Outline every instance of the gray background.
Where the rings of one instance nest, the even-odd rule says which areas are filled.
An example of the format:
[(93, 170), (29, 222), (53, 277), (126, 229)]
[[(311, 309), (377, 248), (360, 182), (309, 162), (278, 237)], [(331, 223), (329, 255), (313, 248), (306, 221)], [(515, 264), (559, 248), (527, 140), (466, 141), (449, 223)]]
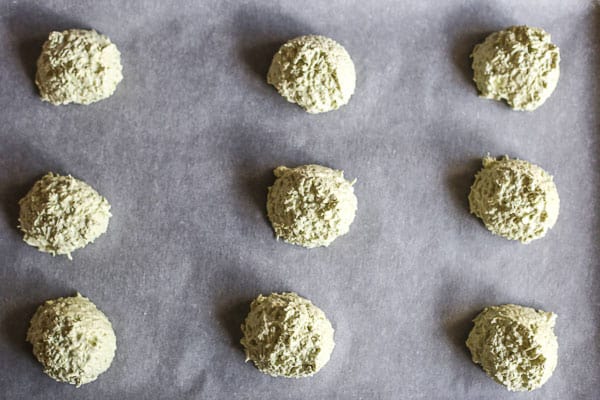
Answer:
[[(600, 12), (592, 1), (330, 1), (326, 2), (118, 1), (3, 1), (0, 7), (0, 212), (0, 397), (10, 399), (234, 399), (593, 399), (600, 391), (598, 233), (598, 137)], [(336, 327), (336, 346), (329, 364), (313, 378), (296, 380), (270, 378), (243, 361), (239, 327), (252, 298), (261, 293), (295, 290), (323, 309)], [(558, 313), (559, 366), (544, 388), (528, 394), (509, 393), (471, 362), (464, 342), (473, 318), (484, 306), (512, 302)], [(265, 199), (274, 166), (316, 163), (344, 170), (349, 179), (355, 178), (359, 209), (350, 232), (327, 248), (308, 250), (276, 241), (266, 217)], [(110, 317), (118, 338), (118, 351), (111, 368), (95, 382), (77, 389), (46, 377), (24, 339), (29, 320), (39, 303), (77, 291), (87, 296)], [(529, 159), (553, 174), (562, 200), (559, 221), (544, 239), (524, 246), (492, 235), (468, 212), (467, 193), (485, 153)], [(504, 104), (478, 98), (468, 58), (473, 46), (493, 31), (515, 24), (544, 27), (561, 50), (561, 79), (552, 97), (534, 113), (514, 112)], [(39, 252), (23, 243), (17, 228), (18, 200), (47, 171), (71, 174), (91, 184), (111, 202), (113, 216), (107, 233), (87, 248), (75, 252), (73, 261)], [(110, 36), (122, 52), (124, 79), (112, 98), (89, 106), (54, 106), (40, 101), (33, 80), (36, 58), (49, 31), (76, 27), (95, 29)], [(283, 100), (264, 80), (272, 55), (285, 40), (306, 33), (324, 34), (343, 43), (357, 65), (357, 89), (349, 104), (338, 111), (314, 116)]]

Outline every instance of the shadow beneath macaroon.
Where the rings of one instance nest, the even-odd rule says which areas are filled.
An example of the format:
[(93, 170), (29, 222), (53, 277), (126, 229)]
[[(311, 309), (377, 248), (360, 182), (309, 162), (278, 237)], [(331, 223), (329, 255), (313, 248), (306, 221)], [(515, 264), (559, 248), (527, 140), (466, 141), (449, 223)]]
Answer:
[(265, 82), (271, 60), (281, 45), (293, 38), (303, 35), (315, 33), (311, 28), (288, 15), (266, 7), (260, 8), (256, 6), (247, 5), (241, 7), (235, 16), (234, 21), (235, 31), (238, 38), (237, 49), (237, 56), (242, 62), (260, 81)]
[(49, 171), (60, 173), (64, 173), (61, 163), (56, 162), (41, 150), (34, 145), (21, 138), (18, 132), (14, 132), (13, 134), (9, 134), (0, 148), (0, 153), (2, 172), (0, 172), (0, 209), (3, 215), (3, 220), (13, 229), (18, 233), (19, 200), (26, 195), (35, 182)]
[(12, 36), (16, 39), (16, 51), (21, 62), (23, 69), (31, 80), (32, 86), (32, 90), (36, 90), (35, 85), (36, 62), (40, 54), (42, 46), (48, 37), (49, 33), (53, 31), (61, 31), (74, 28), (85, 29), (91, 29), (88, 25), (55, 12), (48, 8), (39, 5), (25, 4), (18, 4), (10, 8), (9, 25)]
[(268, 188), (276, 181), (272, 170), (281, 165), (293, 167), (307, 163), (311, 159), (304, 149), (295, 148), (289, 144), (287, 137), (277, 132), (264, 132), (251, 130), (245, 125), (231, 126), (228, 130), (228, 140), (222, 151), (230, 160), (235, 172), (232, 186), (241, 201), (240, 207), (238, 211), (246, 216), (249, 211), (247, 207), (249, 202), (252, 206), (251, 214), (260, 209), (264, 222), (270, 226), (266, 207)]
[(0, 322), (2, 326), (0, 329), (0, 333), (2, 340), (8, 342), (12, 348), (29, 353), (31, 352), (31, 347), (26, 341), (26, 336), (30, 321), (38, 307), (43, 304), (46, 300), (60, 297), (69, 296), (73, 291), (69, 286), (50, 278), (50, 280), (40, 271), (33, 269), (21, 270), (16, 273), (10, 287), (5, 288), (3, 295), (7, 300), (4, 304), (0, 314)]
[[(465, 294), (464, 287), (468, 284), (462, 282), (462, 278), (449, 270), (445, 272), (444, 283), (440, 288), (437, 297), (440, 299), (436, 307), (435, 316), (440, 322), (440, 328), (448, 341), (460, 354), (468, 360), (471, 360), (471, 355), (469, 350), (466, 345), (466, 341), (473, 326), (472, 320), (488, 305), (493, 305), (498, 297), (493, 287), (486, 286), (465, 298)], [(467, 308), (464, 304), (468, 304)]]
[(468, 198), (470, 191), (470, 189), (474, 181), (475, 175), (482, 167), (481, 162), (481, 158), (473, 158), (462, 163), (462, 165), (451, 165), (448, 169), (445, 180), (447, 188), (457, 208), (464, 211), (466, 215), (470, 215), (470, 208)]
[(481, 308), (475, 311), (467, 311), (451, 315), (446, 317), (443, 322), (443, 328), (446, 335), (449, 340), (461, 354), (465, 356), (470, 360), (471, 356), (470, 352), (466, 345), (466, 341), (473, 326), (472, 320), (481, 312)]
[(12, 348), (24, 353), (31, 353), (31, 345), (26, 341), (27, 329), (28, 331), (30, 321), (37, 309), (42, 304), (29, 301), (14, 308), (7, 312), (1, 322), (2, 324), (2, 334)]
[(228, 335), (232, 347), (239, 348), (241, 349), (240, 341), (242, 336), (241, 326), (247, 315), (250, 309), (250, 304), (253, 299), (248, 299), (246, 300), (238, 300), (220, 310), (217, 315), (220, 325), (224, 328)]
[(465, 32), (456, 37), (454, 43), (451, 56), (453, 64), (460, 73), (465, 82), (472, 85), (473, 89), (477, 91), (473, 78), (472, 59), (470, 57), (475, 46), (476, 45), (483, 42), (488, 35), (492, 33), (492, 31), (486, 31), (482, 32)]
[(508, 12), (492, 3), (485, 4), (466, 4), (458, 8), (446, 18), (446, 24), (443, 29), (448, 38), (452, 38), (449, 55), (455, 68), (460, 74), (466, 83), (470, 85), (476, 91), (476, 87), (473, 81), (473, 73), (470, 56), (475, 46), (476, 45), (483, 42), (487, 36), (497, 30), (503, 29), (515, 23), (511, 19), (503, 17)]
[(237, 176), (238, 180), (238, 185), (244, 193), (247, 198), (252, 201), (253, 206), (260, 211), (264, 218), (262, 219), (267, 223), (269, 223), (266, 206), (267, 200), (268, 189), (273, 183), (275, 178), (272, 172), (272, 169), (265, 169), (261, 167), (257, 167), (251, 160), (247, 160), (238, 166), (238, 172)]
[(219, 326), (229, 340), (231, 347), (242, 350), (240, 342), (242, 335), (241, 326), (250, 310), (250, 304), (260, 294), (267, 295), (274, 292), (289, 291), (289, 288), (278, 279), (274, 282), (270, 275), (265, 279), (259, 278), (251, 266), (232, 265), (230, 269), (217, 271), (209, 278), (215, 283), (209, 286), (214, 288), (214, 310)]

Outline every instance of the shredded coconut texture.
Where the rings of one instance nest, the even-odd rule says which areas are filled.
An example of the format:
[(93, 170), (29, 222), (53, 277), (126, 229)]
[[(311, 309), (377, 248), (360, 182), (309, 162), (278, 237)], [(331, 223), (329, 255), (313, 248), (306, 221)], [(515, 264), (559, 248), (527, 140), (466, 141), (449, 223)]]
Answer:
[(50, 172), (41, 179), (37, 181), (29, 192), (19, 202), (20, 208), (19, 227), (24, 234), (24, 241), (30, 245), (36, 247), (43, 252), (47, 252), (53, 255), (65, 255), (71, 260), (71, 252), (87, 245), (106, 232), (111, 215), (109, 202), (86, 183), (71, 176), (63, 176)]
[(269, 189), (267, 201), (267, 212), (277, 238), (281, 238), (288, 243), (299, 245), (309, 248), (320, 246), (327, 246), (338, 237), (347, 233), (354, 219), (357, 206), (357, 200), (352, 186), (355, 182), (350, 182), (344, 179), (343, 172), (318, 165), (304, 165), (296, 168), (278, 167), (273, 171), (277, 179)]
[(531, 111), (542, 105), (555, 89), (558, 82), (560, 72), (559, 68), (560, 56), (558, 47), (551, 43), (551, 36), (541, 29), (524, 26), (514, 26), (507, 29), (494, 33), (487, 37), (483, 43), (476, 45), (472, 54), (473, 61), (474, 79), (482, 97), (499, 100), (505, 100), (513, 109)]
[(259, 370), (266, 374), (294, 378), (311, 376), (320, 370), (329, 360), (334, 347), (334, 330), (322, 310), (315, 306), (308, 300), (301, 297), (294, 293), (274, 293), (268, 296), (259, 295), (251, 304), (251, 310), (241, 327), (243, 334), (241, 342), (246, 351), (246, 361), (251, 360)]
[(550, 378), (557, 364), (558, 354), (558, 346), (557, 339), (553, 331), (556, 319), (556, 314), (517, 305), (508, 304), (499, 306), (487, 307), (474, 319), (474, 327), (470, 333), (466, 343), (471, 352), (473, 361), (481, 365), (486, 373), (497, 382), (506, 386), (509, 391), (530, 391), (540, 387)]
[(312, 35), (307, 35), (290, 40), (281, 47), (273, 58), (267, 77), (267, 82), (275, 87), (281, 95), (290, 102), (297, 104), (310, 113), (320, 113), (335, 110), (347, 103), (354, 92), (356, 81), (356, 75), (354, 65), (345, 48), (335, 41), (327, 37)]
[(36, 83), (39, 89), (41, 98), (55, 105), (59, 105), (71, 103), (88, 104), (107, 98), (113, 94), (118, 84), (123, 78), (119, 51), (108, 37), (91, 30), (72, 29), (61, 32), (51, 32), (48, 39), (43, 45), (42, 52), (37, 62)]
[(549, 229), (553, 227), (558, 217), (560, 204), (558, 192), (551, 175), (538, 166), (522, 160), (510, 159), (506, 155), (503, 159), (497, 160), (488, 156), (483, 159), (483, 169), (477, 173), (469, 195), (470, 211), (478, 217), (482, 219), (486, 227), (493, 233), (511, 240), (517, 240), (526, 243), (543, 237)]
[(47, 301), (38, 308), (31, 321), (26, 340), (33, 345), (33, 353), (44, 368), (44, 372), (55, 380), (79, 386), (93, 381), (110, 367), (116, 351), (116, 338), (111, 324), (105, 315), (88, 299), (78, 294), (74, 297), (66, 297)]

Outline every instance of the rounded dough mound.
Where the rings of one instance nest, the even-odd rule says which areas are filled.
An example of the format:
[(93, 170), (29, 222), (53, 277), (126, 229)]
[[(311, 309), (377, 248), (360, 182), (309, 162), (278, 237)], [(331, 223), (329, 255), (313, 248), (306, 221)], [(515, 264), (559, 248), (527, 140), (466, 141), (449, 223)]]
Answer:
[(356, 80), (355, 66), (345, 48), (335, 41), (327, 37), (312, 35), (307, 35), (290, 40), (281, 47), (273, 58), (267, 77), (267, 82), (275, 87), (281, 95), (290, 102), (297, 104), (310, 113), (320, 113), (335, 110), (347, 103), (354, 92)]
[(489, 35), (483, 43), (476, 45), (472, 54), (473, 61), (474, 79), (482, 97), (499, 100), (504, 99), (513, 109), (520, 110), (532, 111), (541, 106), (554, 90), (557, 84), (560, 72), (559, 68), (560, 56), (558, 47), (551, 43), (550, 35), (541, 29), (524, 26), (515, 26)]
[(483, 159), (483, 169), (477, 173), (469, 195), (470, 211), (478, 217), (482, 219), (486, 227), (493, 233), (511, 240), (518, 240), (525, 243), (544, 237), (548, 229), (553, 227), (559, 215), (559, 196), (551, 175), (538, 166), (522, 160), (510, 159), (506, 155), (502, 160), (497, 160), (488, 156)]
[(31, 320), (30, 326), (27, 334), (27, 341), (33, 345), (33, 353), (44, 368), (44, 372), (55, 380), (79, 386), (93, 381), (110, 367), (116, 351), (116, 338), (111, 323), (103, 313), (88, 299), (78, 294), (74, 297), (68, 297), (49, 300), (39, 307)]
[(47, 252), (53, 255), (65, 255), (71, 260), (71, 252), (87, 245), (106, 232), (111, 215), (109, 202), (86, 183), (70, 176), (63, 176), (50, 172), (36, 182), (32, 188), (19, 202), (20, 208), (19, 227), (24, 234), (24, 241), (30, 245), (36, 247), (43, 252)]
[(329, 360), (334, 347), (334, 330), (322, 310), (315, 306), (308, 300), (301, 297), (294, 293), (273, 293), (267, 297), (260, 295), (251, 303), (250, 311), (241, 327), (244, 336), (241, 341), (246, 353), (246, 361), (251, 360), (261, 372), (274, 376), (292, 377), (297, 378), (311, 376), (320, 370)]
[(42, 52), (37, 62), (36, 82), (42, 99), (56, 105), (72, 103), (89, 104), (107, 98), (113, 94), (118, 84), (123, 78), (119, 52), (116, 46), (107, 37), (92, 30), (71, 29), (61, 32), (51, 32), (48, 39), (43, 45)]
[(550, 378), (557, 364), (558, 350), (557, 339), (553, 331), (556, 318), (555, 314), (517, 305), (508, 304), (499, 306), (486, 307), (474, 320), (474, 326), (470, 333), (466, 343), (471, 352), (473, 361), (481, 365), (486, 373), (497, 382), (504, 385), (511, 391), (530, 391), (540, 387)]
[(296, 168), (278, 167), (273, 171), (277, 179), (269, 189), (267, 201), (267, 212), (277, 238), (281, 238), (288, 243), (299, 245), (309, 248), (320, 246), (327, 246), (339, 236), (347, 233), (354, 219), (357, 206), (357, 200), (352, 186), (355, 182), (349, 182), (343, 178), (343, 172), (317, 165), (304, 165)]

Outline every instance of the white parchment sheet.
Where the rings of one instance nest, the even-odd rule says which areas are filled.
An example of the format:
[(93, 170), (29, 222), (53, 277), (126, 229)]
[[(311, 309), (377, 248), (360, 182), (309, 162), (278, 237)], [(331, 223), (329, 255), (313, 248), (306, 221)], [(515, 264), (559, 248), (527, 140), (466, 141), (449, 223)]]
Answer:
[[(0, 399), (599, 399), (600, 389), (598, 233), (599, 71), (600, 12), (594, 1), (385, 1), (55, 1), (0, 1)], [(255, 295), (294, 290), (323, 309), (334, 325), (336, 346), (329, 364), (313, 378), (299, 380), (268, 377), (244, 360), (239, 327)], [(473, 364), (464, 343), (473, 317), (487, 305), (516, 303), (558, 313), (559, 365), (545, 387), (531, 393), (509, 393)], [(276, 241), (266, 216), (265, 202), (274, 167), (316, 163), (343, 170), (347, 179), (357, 178), (358, 213), (349, 233), (326, 248), (308, 250)], [(78, 292), (90, 298), (112, 321), (119, 344), (113, 366), (96, 381), (78, 389), (47, 378), (24, 339), (29, 321), (37, 306), (45, 300)], [(562, 201), (558, 222), (545, 238), (525, 245), (491, 235), (477, 218), (469, 214), (467, 196), (482, 157), (487, 153), (498, 156), (506, 154), (536, 163), (553, 175)], [(473, 46), (493, 31), (520, 23), (545, 29), (561, 49), (561, 76), (555, 93), (534, 113), (515, 112), (502, 103), (478, 98), (468, 58)], [(113, 216), (107, 233), (87, 248), (73, 253), (73, 261), (44, 254), (25, 244), (17, 228), (18, 200), (47, 171), (70, 174), (89, 183), (111, 202)], [(112, 98), (87, 106), (53, 106), (40, 100), (34, 84), (35, 62), (49, 31), (91, 27), (109, 36), (121, 51), (124, 79)], [(349, 104), (334, 112), (312, 116), (281, 98), (265, 79), (272, 55), (287, 39), (303, 34), (323, 34), (344, 44), (357, 66), (357, 89)]]

